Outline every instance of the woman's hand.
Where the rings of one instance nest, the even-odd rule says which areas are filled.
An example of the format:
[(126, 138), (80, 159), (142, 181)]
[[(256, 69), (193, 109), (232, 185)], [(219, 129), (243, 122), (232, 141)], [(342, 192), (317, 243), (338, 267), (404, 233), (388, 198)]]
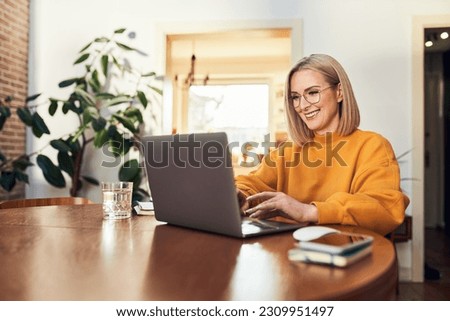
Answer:
[(261, 203), (254, 207), (244, 210), (245, 214), (250, 215), (251, 218), (266, 219), (280, 215), (287, 218), (293, 219), (299, 222), (311, 222), (316, 223), (318, 220), (318, 212), (316, 206), (309, 204), (305, 204), (281, 192), (263, 192), (252, 195), (246, 199), (247, 209), (251, 201), (260, 201)]
[(241, 212), (242, 216), (249, 208), (249, 203), (246, 196), (243, 192), (236, 188), (237, 197), (238, 199), (239, 205)]

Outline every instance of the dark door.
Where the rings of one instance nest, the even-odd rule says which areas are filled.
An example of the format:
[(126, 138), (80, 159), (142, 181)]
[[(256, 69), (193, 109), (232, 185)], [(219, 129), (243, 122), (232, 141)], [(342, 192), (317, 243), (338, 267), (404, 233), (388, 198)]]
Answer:
[(444, 113), (445, 117), (444, 126), (444, 170), (445, 174), (444, 193), (444, 211), (445, 231), (447, 236), (450, 236), (450, 51), (443, 52), (444, 78)]

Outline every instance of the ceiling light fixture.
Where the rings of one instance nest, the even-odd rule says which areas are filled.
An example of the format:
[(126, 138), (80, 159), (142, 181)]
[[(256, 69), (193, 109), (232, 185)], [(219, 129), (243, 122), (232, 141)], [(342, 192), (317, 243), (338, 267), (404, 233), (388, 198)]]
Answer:
[(447, 39), (449, 37), (449, 33), (447, 32), (442, 32), (440, 35), (441, 39)]
[[(193, 41), (192, 46), (192, 53), (193, 51), (190, 61), (190, 70), (186, 77), (184, 81), (184, 84), (185, 88), (189, 88), (195, 84), (196, 80), (201, 80), (205, 87), (210, 79), (208, 74), (202, 79), (197, 79), (195, 74), (197, 59), (195, 53), (195, 41)], [(178, 75), (175, 75), (175, 81), (178, 81)]]
[(186, 84), (189, 88), (194, 82), (195, 80), (195, 68), (196, 58), (195, 54), (192, 54), (191, 59), (190, 70), (185, 81), (185, 86)]

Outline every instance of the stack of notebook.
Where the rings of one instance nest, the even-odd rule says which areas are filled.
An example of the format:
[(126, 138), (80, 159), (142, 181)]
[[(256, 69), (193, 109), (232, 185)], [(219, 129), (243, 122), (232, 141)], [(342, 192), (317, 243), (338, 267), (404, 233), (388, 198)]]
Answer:
[(340, 233), (330, 234), (311, 241), (302, 241), (298, 242), (296, 248), (289, 250), (288, 255), (290, 260), (311, 263), (325, 264), (334, 266), (343, 267), (350, 265), (358, 261), (372, 253), (372, 244), (373, 238), (370, 236), (358, 234)]
[(136, 214), (141, 215), (154, 215), (154, 211), (153, 202), (140, 202), (138, 201), (136, 206), (134, 206), (134, 211), (135, 209)]

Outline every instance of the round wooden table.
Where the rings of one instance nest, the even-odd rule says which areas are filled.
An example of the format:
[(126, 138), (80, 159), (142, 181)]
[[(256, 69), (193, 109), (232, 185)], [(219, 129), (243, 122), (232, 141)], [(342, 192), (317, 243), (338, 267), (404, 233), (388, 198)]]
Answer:
[(101, 204), (88, 205), (36, 207), (0, 210), (0, 300), (269, 300), (379, 300), (396, 299), (397, 269), (395, 250), (393, 244), (383, 237), (359, 227), (332, 226), (347, 231), (374, 235), (373, 253), (366, 258), (346, 268), (289, 262), (286, 251), (294, 247), (295, 241), (290, 232), (252, 238), (244, 240), (166, 225), (155, 220), (153, 216), (133, 216), (129, 219), (114, 221), (103, 221)]

